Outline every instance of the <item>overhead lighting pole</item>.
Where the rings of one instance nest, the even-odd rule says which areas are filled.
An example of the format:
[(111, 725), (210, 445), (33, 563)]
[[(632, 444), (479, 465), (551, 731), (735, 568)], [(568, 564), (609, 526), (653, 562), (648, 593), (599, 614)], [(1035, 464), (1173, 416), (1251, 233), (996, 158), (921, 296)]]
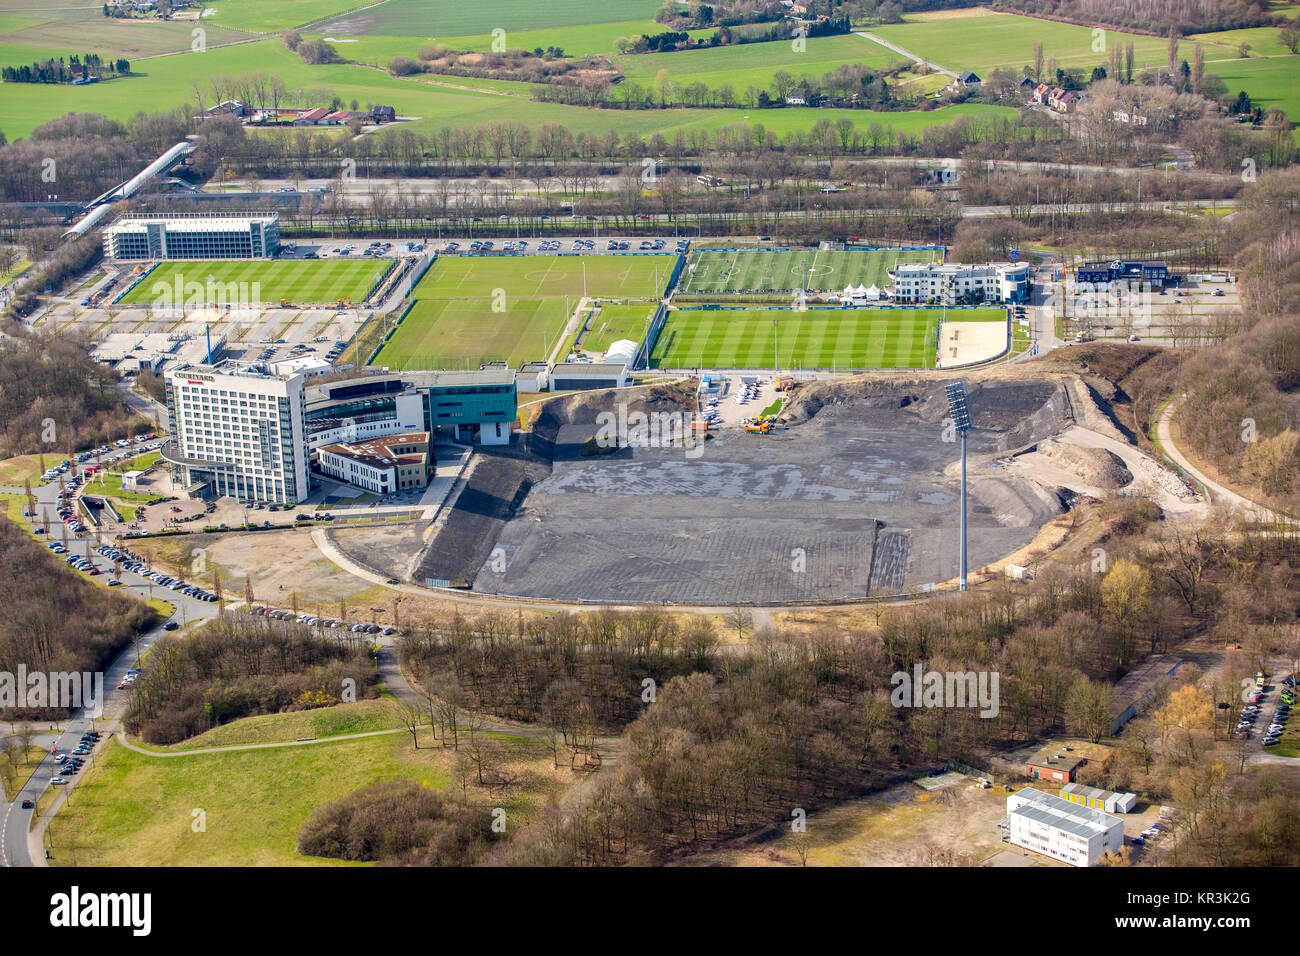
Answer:
[(960, 437), (961, 453), (959, 559), (959, 590), (964, 592), (968, 589), (967, 544), (967, 432), (971, 429), (971, 424), (965, 382), (960, 381), (949, 384), (945, 387), (951, 418)]

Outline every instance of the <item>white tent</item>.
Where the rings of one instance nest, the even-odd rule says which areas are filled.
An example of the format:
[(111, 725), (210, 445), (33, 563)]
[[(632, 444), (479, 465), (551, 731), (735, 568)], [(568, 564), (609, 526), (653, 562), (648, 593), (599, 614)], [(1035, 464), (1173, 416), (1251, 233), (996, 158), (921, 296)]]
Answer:
[(865, 294), (867, 299), (872, 300), (876, 300), (881, 299), (882, 291), (874, 284), (867, 289)]
[(637, 343), (631, 340), (623, 339), (613, 343), (605, 354), (604, 361), (610, 364), (620, 363), (631, 366), (638, 349)]

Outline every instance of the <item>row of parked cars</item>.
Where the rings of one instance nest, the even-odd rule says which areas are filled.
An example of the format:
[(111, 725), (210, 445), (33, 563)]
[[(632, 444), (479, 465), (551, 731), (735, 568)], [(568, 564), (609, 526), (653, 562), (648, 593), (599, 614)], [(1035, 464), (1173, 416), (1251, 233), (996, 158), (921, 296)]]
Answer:
[(150, 568), (133, 553), (127, 549), (112, 545), (103, 545), (97, 551), (114, 562), (121, 562), (123, 568), (166, 588), (209, 603), (217, 601), (216, 595), (198, 586), (186, 583), (176, 578)]
[[(89, 755), (94, 746), (99, 742), (101, 735), (96, 731), (87, 731), (82, 737), (77, 747), (69, 753), (57, 752), (52, 754), (52, 758), (59, 766), (58, 774), (50, 782), (52, 786), (58, 786), (65, 785), (69, 782), (67, 778), (76, 774), (84, 764), (84, 757)], [(31, 808), (28, 801), (24, 801), (23, 808)]]
[[(1279, 702), (1261, 741), (1264, 746), (1271, 746), (1278, 743), (1290, 717), (1291, 708), (1295, 703), (1296, 677), (1292, 675), (1284, 679)], [(1249, 738), (1260, 715), (1266, 693), (1265, 687), (1261, 681), (1256, 690), (1249, 695), (1236, 729), (1237, 737)]]
[(254, 604), (247, 609), (250, 615), (267, 617), (277, 620), (290, 621), (310, 626), (361, 633), (381, 634), (385, 636), (395, 635), (399, 631), (394, 627), (382, 627), (376, 624), (355, 623), (351, 624), (336, 619), (319, 617), (304, 613), (295, 614), (291, 611)]

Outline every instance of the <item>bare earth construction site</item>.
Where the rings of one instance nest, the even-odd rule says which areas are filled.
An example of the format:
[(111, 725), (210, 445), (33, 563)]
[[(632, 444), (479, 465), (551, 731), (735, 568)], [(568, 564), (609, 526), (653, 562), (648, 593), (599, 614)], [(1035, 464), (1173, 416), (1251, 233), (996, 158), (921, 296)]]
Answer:
[[(957, 574), (958, 459), (941, 382), (890, 376), (805, 384), (781, 416), (783, 427), (765, 436), (728, 428), (715, 431), (694, 458), (683, 447), (596, 449), (597, 415), (626, 402), (629, 410), (693, 412), (692, 394), (662, 386), (566, 396), (548, 402), (534, 424), (527, 449), (481, 452), (452, 508), (424, 536), (427, 547), (400, 569), (418, 583), (467, 588), (482, 594), (571, 602), (727, 604), (777, 604), (836, 601), (895, 595), (949, 580)], [(970, 566), (993, 563), (1030, 544), (1042, 526), (1064, 511), (1067, 488), (1013, 463), (1013, 457), (1047, 446), (1077, 423), (1070, 393), (1063, 381), (1004, 377), (971, 384), (975, 429), (970, 436)], [(1119, 478), (1112, 487), (1131, 479), (1117, 458)], [(356, 559), (374, 565), (373, 551)], [(1069, 490), (1088, 486), (1083, 476)]]

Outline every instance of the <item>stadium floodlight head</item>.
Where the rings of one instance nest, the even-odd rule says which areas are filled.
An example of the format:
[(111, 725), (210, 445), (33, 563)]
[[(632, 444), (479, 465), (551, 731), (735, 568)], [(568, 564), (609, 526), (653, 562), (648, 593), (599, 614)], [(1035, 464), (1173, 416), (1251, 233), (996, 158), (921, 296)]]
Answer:
[(972, 428), (965, 382), (959, 381), (948, 384), (945, 388), (951, 416), (956, 429), (963, 434)]
[(945, 388), (952, 421), (961, 440), (960, 530), (959, 559), (959, 591), (967, 591), (967, 434), (972, 426), (965, 384), (962, 380), (948, 384)]

